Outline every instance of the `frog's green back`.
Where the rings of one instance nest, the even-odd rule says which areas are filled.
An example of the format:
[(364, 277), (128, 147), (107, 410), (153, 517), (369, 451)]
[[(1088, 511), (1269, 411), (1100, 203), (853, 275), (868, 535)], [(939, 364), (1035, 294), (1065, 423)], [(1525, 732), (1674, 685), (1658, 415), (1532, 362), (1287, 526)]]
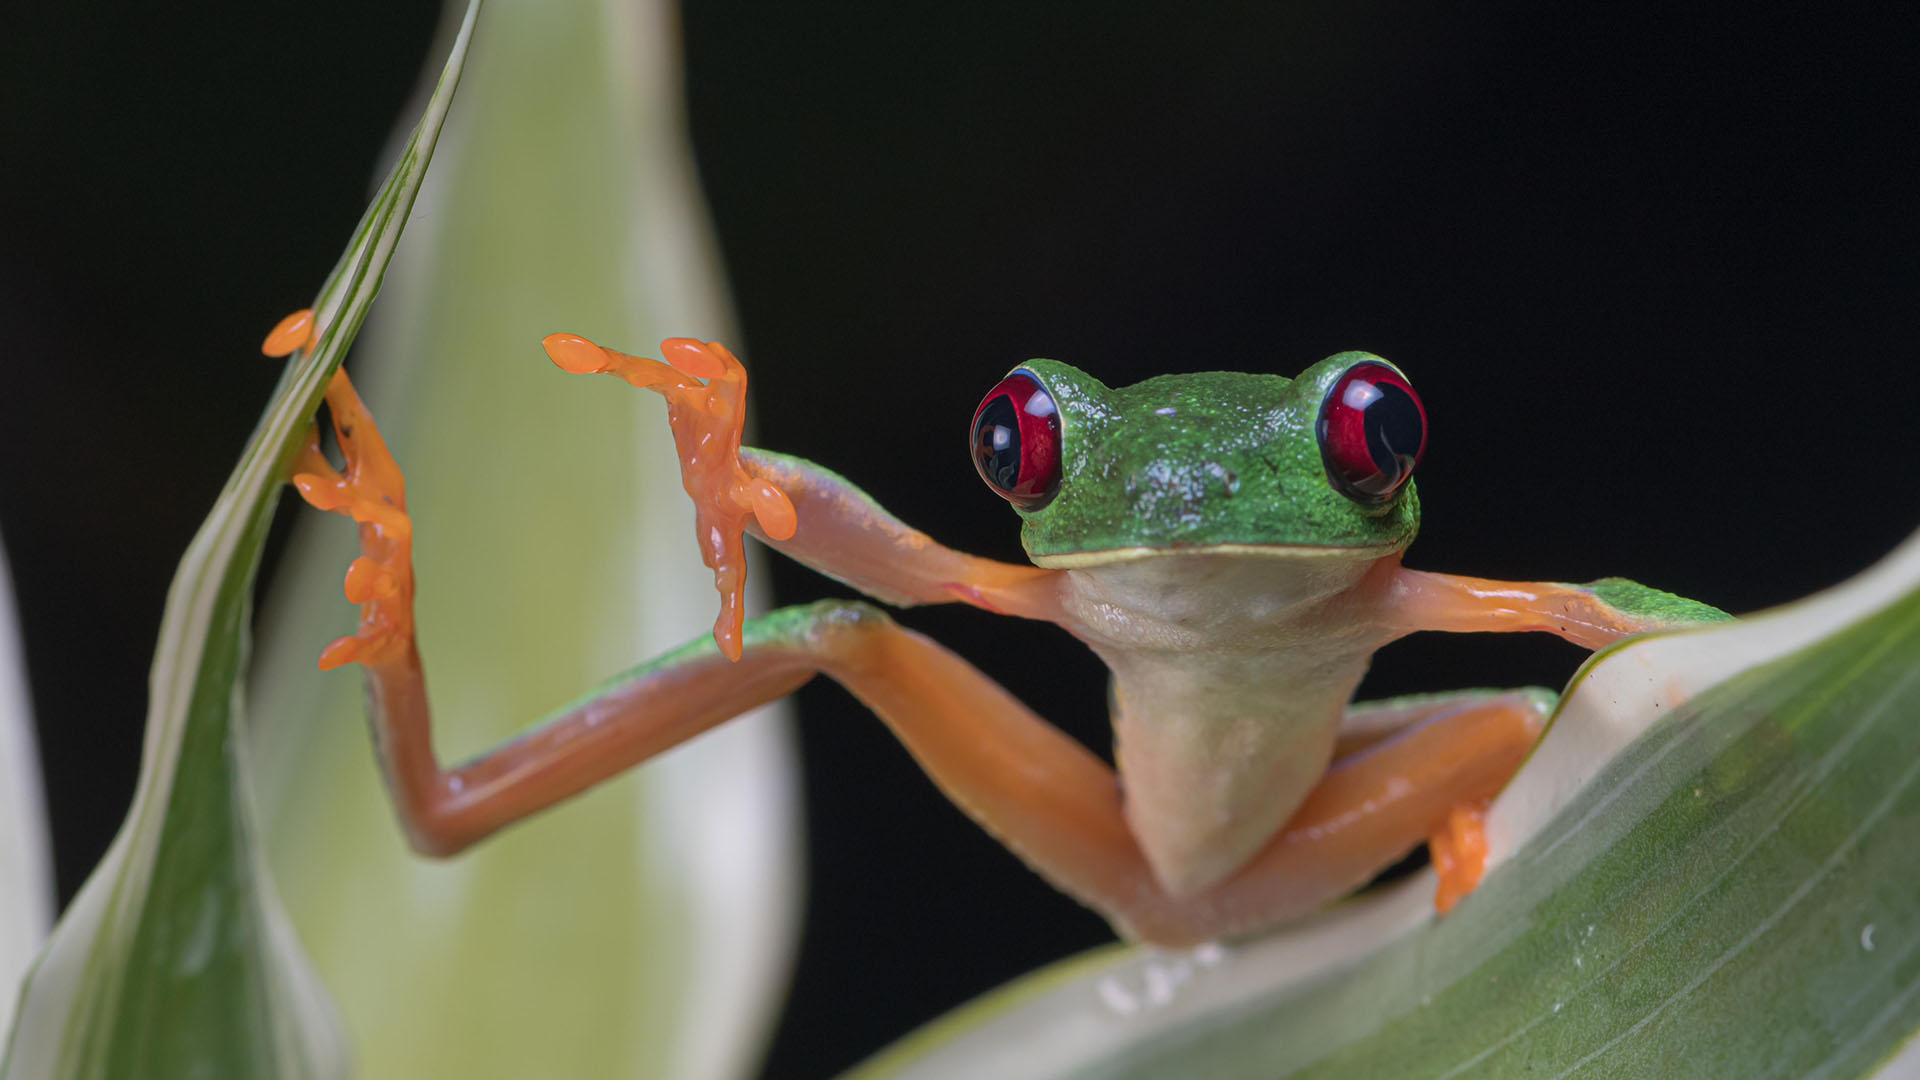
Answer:
[(1024, 511), (1023, 544), (1035, 559), (1126, 548), (1173, 548), (1223, 544), (1292, 545), (1348, 548), (1405, 547), (1418, 528), (1418, 500), (1411, 483), (1384, 506), (1364, 506), (1338, 493), (1329, 482), (1314, 429), (1321, 403), (1334, 382), (1355, 363), (1380, 359), (1364, 352), (1345, 352), (1322, 361), (1293, 379), (1274, 375), (1216, 372), (1160, 376), (1117, 390), (1062, 362), (1036, 359), (1022, 366), (1048, 387), (1061, 419), (1062, 476), (1058, 495), (1040, 510)]

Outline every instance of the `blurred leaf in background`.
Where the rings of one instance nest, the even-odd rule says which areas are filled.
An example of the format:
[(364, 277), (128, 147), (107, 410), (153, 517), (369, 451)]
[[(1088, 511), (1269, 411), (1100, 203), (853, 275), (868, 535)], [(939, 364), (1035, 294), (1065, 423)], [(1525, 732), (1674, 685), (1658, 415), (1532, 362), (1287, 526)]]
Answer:
[(43, 803), (26, 674), (4, 549), (0, 549), (0, 1041), (10, 1027), (20, 982), (38, 951), (53, 918), (53, 885), (45, 808)]
[(112, 844), (54, 928), (24, 985), (0, 1070), (10, 1080), (147, 1076), (336, 1077), (347, 1072), (347, 1054), (337, 1017), (293, 936), (268, 873), (259, 838), (240, 702), (243, 671), (249, 654), (253, 588), (264, 540), (285, 480), (285, 463), (309, 426), (327, 380), (344, 356), (376, 294), (417, 193), (456, 86), (479, 5), (467, 5), (421, 120), (401, 145), (394, 166), (313, 305), (319, 337), (291, 360), (222, 492), (182, 557), (167, 600), (153, 660), (141, 771), (131, 808)]
[[(420, 633), (443, 763), (478, 754), (613, 673), (704, 632), (718, 603), (698, 553), (662, 404), (605, 380), (567, 379), (544, 358), (541, 336), (565, 329), (641, 354), (669, 335), (738, 342), (684, 136), (675, 9), (663, 0), (493, 0), (474, 45), (461, 96), (355, 374), (408, 478), (419, 571)], [(407, 851), (372, 760), (357, 673), (315, 671), (319, 649), (354, 622), (339, 583), (355, 551), (353, 530), (337, 519), (304, 513), (270, 601), (254, 692), (272, 864), (301, 937), (345, 1015), (361, 1075), (727, 1077), (754, 1068), (787, 978), (797, 925), (799, 810), (789, 733), (770, 713), (734, 723), (447, 862), (426, 861)]]
[(1920, 800), (1920, 534), (1872, 569), (1837, 588), (1740, 622), (1634, 640), (1600, 654), (1576, 676), (1540, 746), (1491, 809), (1488, 878), (1444, 920), (1433, 916), (1431, 870), (1266, 936), (1182, 952), (1115, 946), (1039, 970), (931, 1024), (858, 1070), (861, 1078), (1218, 1077), (1343, 1076), (1911, 1077), (1920, 1066), (1920, 859), (1913, 858)]

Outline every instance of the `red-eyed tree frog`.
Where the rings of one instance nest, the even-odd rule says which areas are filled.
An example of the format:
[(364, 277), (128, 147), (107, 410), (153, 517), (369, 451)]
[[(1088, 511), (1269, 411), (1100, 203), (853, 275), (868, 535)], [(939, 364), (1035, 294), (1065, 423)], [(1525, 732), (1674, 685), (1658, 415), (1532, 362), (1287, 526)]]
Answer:
[[(1294, 377), (1217, 372), (1163, 376), (1118, 389), (1055, 360), (1024, 362), (991, 389), (972, 418), (972, 452), (981, 477), (1020, 514), (1030, 565), (1006, 564), (953, 551), (894, 518), (844, 478), (801, 459), (739, 445), (746, 371), (724, 346), (685, 339), (664, 341), (662, 364), (557, 333), (544, 341), (551, 360), (570, 373), (610, 373), (665, 396), (703, 553), (724, 600), (713, 634), (632, 669), (508, 743), (449, 770), (436, 761), (412, 615), (411, 529), (400, 472), (343, 372), (326, 394), (346, 465), (336, 471), (312, 437), (294, 465), (293, 482), (310, 504), (355, 518), (364, 552), (347, 572), (346, 595), (361, 606), (359, 633), (327, 648), (320, 666), (363, 665), (380, 763), (406, 835), (419, 852), (446, 856), (825, 673), (879, 715), (947, 796), (1054, 885), (1105, 916), (1122, 936), (1162, 944), (1192, 943), (1267, 928), (1353, 890), (1427, 838), (1439, 868), (1442, 911), (1471, 889), (1480, 875), (1479, 809), (1512, 775), (1540, 732), (1553, 700), (1543, 691), (1473, 691), (1350, 704), (1375, 649), (1412, 631), (1547, 631), (1592, 649), (1633, 633), (1727, 618), (1717, 609), (1616, 578), (1585, 585), (1503, 582), (1409, 570), (1400, 561), (1419, 524), (1412, 475), (1426, 445), (1425, 408), (1400, 369), (1366, 352), (1335, 354)], [(744, 619), (742, 533), (892, 606), (956, 602), (1059, 625), (1109, 666), (1116, 768), (1045, 722), (967, 662), (864, 602), (829, 600)], [(266, 347), (285, 354), (311, 340), (312, 324), (290, 316)]]

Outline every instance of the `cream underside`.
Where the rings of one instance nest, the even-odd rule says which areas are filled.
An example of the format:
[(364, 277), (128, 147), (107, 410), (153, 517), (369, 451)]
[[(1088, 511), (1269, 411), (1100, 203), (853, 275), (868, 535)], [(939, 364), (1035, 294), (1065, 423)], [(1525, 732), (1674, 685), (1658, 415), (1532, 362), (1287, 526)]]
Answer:
[(1358, 548), (1220, 545), (1185, 549), (1124, 549), (1034, 560), (1069, 572), (1063, 596), (1068, 626), (1104, 658), (1114, 675), (1116, 758), (1125, 794), (1127, 819), (1162, 885), (1178, 895), (1197, 892), (1229, 875), (1269, 841), (1325, 771), (1343, 712), (1376, 647), (1389, 637), (1378, 617), (1379, 591), (1361, 585), (1369, 570), (1398, 547)]

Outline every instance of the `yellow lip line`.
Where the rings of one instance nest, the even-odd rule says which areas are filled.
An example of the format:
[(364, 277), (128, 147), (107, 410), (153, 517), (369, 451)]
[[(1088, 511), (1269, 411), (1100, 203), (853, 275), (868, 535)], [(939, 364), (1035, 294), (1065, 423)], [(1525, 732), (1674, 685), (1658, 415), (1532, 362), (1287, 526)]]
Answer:
[(1034, 564), (1045, 569), (1078, 569), (1126, 561), (1163, 557), (1229, 555), (1258, 557), (1363, 559), (1384, 557), (1404, 550), (1404, 545), (1356, 546), (1222, 543), (1209, 545), (1158, 547), (1131, 547), (1051, 555), (1029, 556)]

